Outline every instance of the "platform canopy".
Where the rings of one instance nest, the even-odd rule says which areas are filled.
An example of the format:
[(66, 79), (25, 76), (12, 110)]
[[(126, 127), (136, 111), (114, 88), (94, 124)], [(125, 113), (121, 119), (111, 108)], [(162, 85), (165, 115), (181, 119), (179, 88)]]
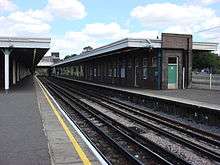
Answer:
[[(0, 49), (4, 51), (5, 50), (7, 49), (11, 51), (10, 56), (14, 56), (15, 59), (18, 60), (23, 63), (28, 67), (32, 67), (37, 65), (37, 64), (46, 53), (49, 50), (50, 46), (51, 39), (49, 38), (31, 38), (11, 37), (0, 37)], [(3, 53), (1, 50), (0, 53)]]
[(5, 89), (8, 90), (12, 80), (14, 85), (18, 81), (26, 76), (30, 73), (33, 73), (35, 67), (46, 53), (49, 50), (50, 46), (51, 39), (49, 38), (34, 38), (12, 37), (0, 37), (0, 87), (4, 81), (5, 87)]
[[(125, 48), (155, 48), (159, 49), (162, 48), (162, 40), (158, 39), (144, 39), (130, 38), (126, 38), (109, 44), (92, 50), (85, 53), (68, 59), (57, 63), (52, 66), (56, 66), (64, 64), (75, 61), (81, 60), (87, 58), (88, 58), (102, 54), (111, 52), (124, 49)], [(193, 50), (208, 51), (217, 51), (218, 47), (218, 43), (206, 42), (193, 42), (192, 44), (192, 48)]]

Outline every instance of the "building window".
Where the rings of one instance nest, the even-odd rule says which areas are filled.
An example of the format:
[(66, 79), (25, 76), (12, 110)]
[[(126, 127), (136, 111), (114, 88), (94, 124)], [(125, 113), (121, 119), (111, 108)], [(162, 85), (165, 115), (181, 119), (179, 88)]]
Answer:
[(76, 66), (76, 76), (79, 77), (79, 66)]
[(84, 77), (84, 68), (81, 64), (81, 77)]
[(94, 77), (98, 76), (96, 75), (97, 71), (96, 67), (95, 69), (94, 67)]
[(117, 74), (116, 61), (115, 63), (114, 61), (113, 66), (113, 77), (116, 77), (117, 75)]
[(110, 67), (108, 70), (108, 76), (111, 77), (112, 75), (112, 69)]
[(117, 67), (117, 77), (119, 77), (120, 79), (121, 74), (121, 70), (119, 64)]
[(143, 74), (143, 78), (145, 81), (148, 77), (148, 71), (147, 67), (148, 63), (148, 59), (147, 58), (143, 58), (143, 70), (142, 68), (143, 71), (142, 76)]
[(103, 74), (105, 78), (107, 75), (107, 66), (105, 65), (103, 65), (102, 69), (103, 67)]
[(177, 58), (175, 57), (169, 57), (168, 59), (168, 63), (171, 64), (176, 64), (177, 62)]
[(108, 76), (111, 77), (112, 77), (112, 68), (111, 63), (109, 63), (108, 68)]
[(113, 70), (113, 77), (116, 77), (117, 73), (117, 71), (116, 66)]
[(143, 79), (146, 80), (148, 75), (147, 74), (147, 67), (143, 67)]
[(125, 68), (123, 66), (121, 69), (121, 78), (125, 78)]
[(131, 56), (128, 60), (128, 68), (132, 68), (132, 59)]
[(99, 63), (98, 68), (98, 77), (102, 76), (101, 75), (101, 65)]
[(147, 59), (148, 58), (143, 58), (143, 66), (145, 66), (146, 67), (148, 62)]
[(126, 61), (123, 57), (122, 62), (122, 63), (120, 71), (120, 76), (121, 78), (125, 78), (126, 74), (125, 76), (126, 72), (125, 74), (126, 62)]
[(94, 76), (93, 75), (93, 69), (94, 68), (90, 67), (90, 77)]
[(157, 66), (157, 59), (158, 58), (154, 57), (152, 59), (152, 66), (155, 67)]
[(74, 74), (73, 68), (75, 67), (71, 66), (71, 76), (75, 75)]

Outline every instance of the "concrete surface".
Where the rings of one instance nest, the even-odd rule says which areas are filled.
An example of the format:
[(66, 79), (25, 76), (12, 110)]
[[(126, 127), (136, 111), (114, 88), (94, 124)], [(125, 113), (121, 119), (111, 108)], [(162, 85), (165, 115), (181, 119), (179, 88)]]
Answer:
[[(52, 159), (52, 164), (59, 165), (65, 165), (74, 164), (72, 165), (79, 164), (83, 164), (80, 158), (72, 145), (63, 128), (60, 124), (57, 118), (51, 109), (47, 101), (45, 96), (36, 80), (35, 82), (36, 90), (39, 108), (42, 118), (43, 123), (47, 137), (48, 137), (50, 154)], [(96, 165), (100, 164), (96, 157), (94, 155), (85, 143), (77, 133), (72, 127), (65, 119), (62, 115), (61, 112), (60, 114), (64, 120), (74, 137), (77, 141), (87, 156), (91, 163)], [(57, 109), (58, 111), (58, 109), (54, 103), (54, 105)]]

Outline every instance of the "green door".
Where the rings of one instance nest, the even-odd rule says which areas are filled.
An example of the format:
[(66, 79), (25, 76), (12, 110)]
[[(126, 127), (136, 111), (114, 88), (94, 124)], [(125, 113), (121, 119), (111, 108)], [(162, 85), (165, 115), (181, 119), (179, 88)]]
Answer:
[(177, 65), (175, 64), (169, 64), (168, 67), (168, 84), (176, 84), (177, 78)]

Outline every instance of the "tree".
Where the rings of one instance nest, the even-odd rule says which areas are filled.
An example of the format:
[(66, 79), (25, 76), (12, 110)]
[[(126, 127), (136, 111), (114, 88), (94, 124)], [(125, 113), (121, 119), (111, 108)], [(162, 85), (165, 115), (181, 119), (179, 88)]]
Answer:
[(94, 49), (90, 46), (85, 47), (83, 48), (83, 52), (87, 52), (92, 50)]
[(91, 51), (92, 50), (94, 49), (90, 46), (87, 46), (86, 48), (85, 46), (80, 54), (82, 55), (86, 53)]
[(205, 68), (209, 68), (210, 69), (214, 72), (218, 71), (220, 68), (220, 61), (219, 57), (215, 54), (210, 52), (194, 52), (193, 55), (193, 62), (192, 60), (193, 65), (193, 69), (195, 70), (198, 69), (196, 70), (201, 70)]
[(64, 58), (64, 60), (71, 58), (75, 56), (77, 56), (77, 54), (74, 54), (70, 55), (66, 55)]

